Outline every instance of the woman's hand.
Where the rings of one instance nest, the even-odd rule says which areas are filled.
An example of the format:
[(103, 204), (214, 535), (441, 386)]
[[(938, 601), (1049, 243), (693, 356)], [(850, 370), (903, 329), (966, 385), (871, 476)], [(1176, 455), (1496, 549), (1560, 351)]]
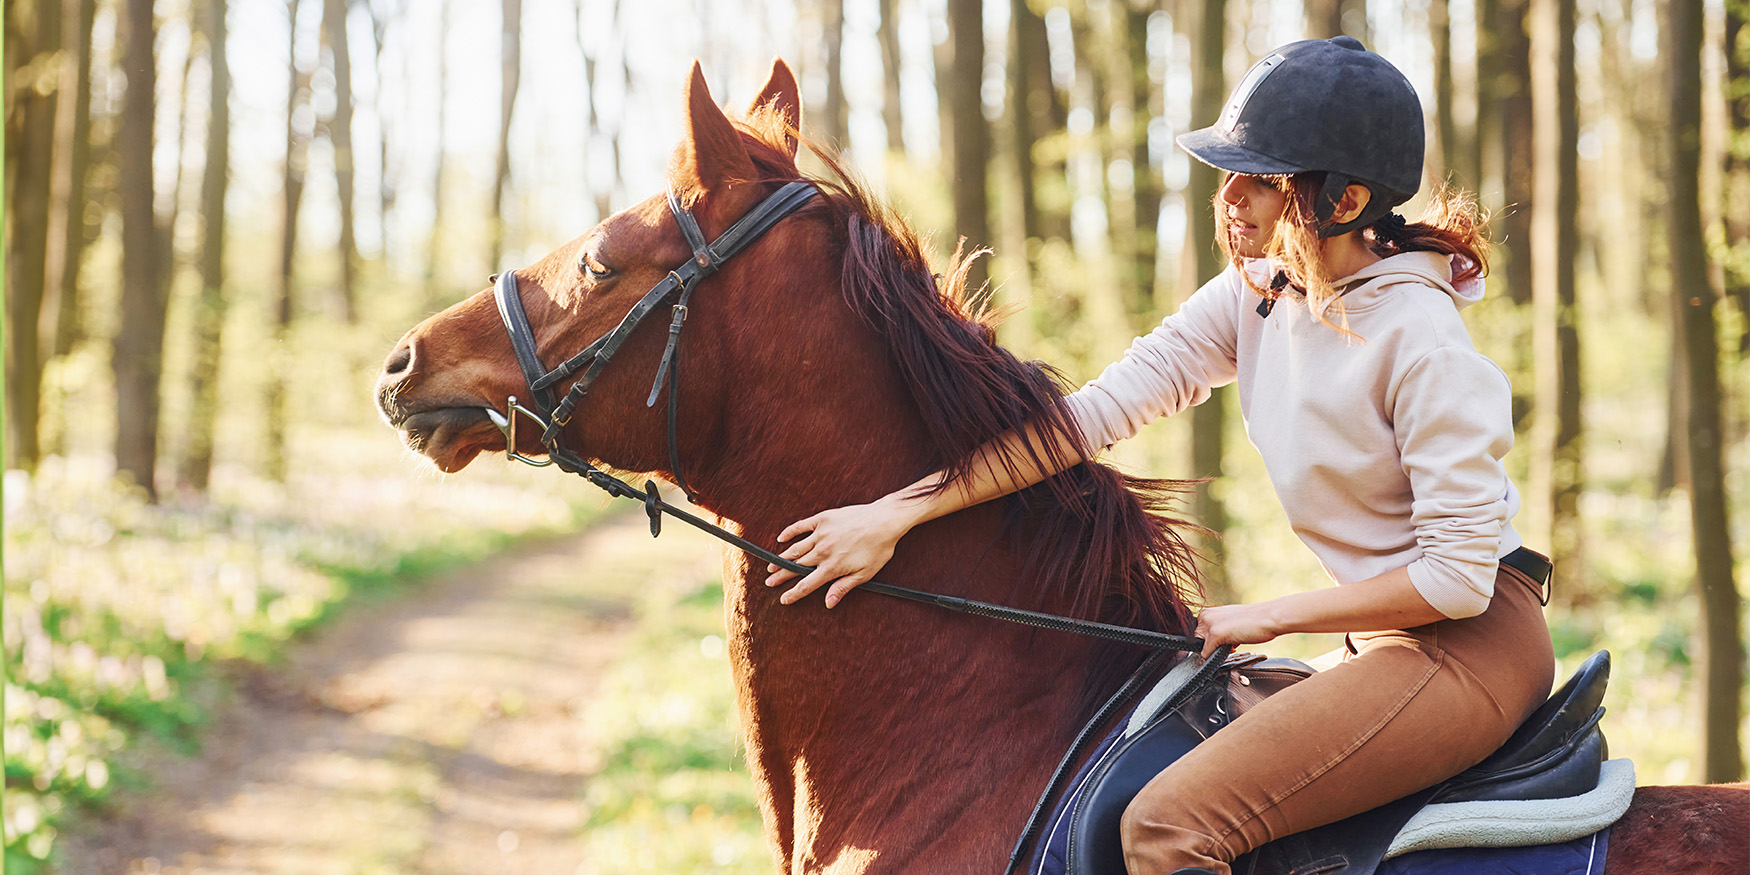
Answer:
[[(832, 608), (853, 588), (871, 579), (892, 557), (898, 541), (918, 520), (904, 500), (889, 496), (872, 503), (827, 510), (792, 524), (779, 535), (780, 542), (801, 538), (780, 554), (786, 559), (816, 568), (779, 597), (782, 604), (790, 604), (806, 596), (822, 585), (831, 582), (825, 598), (826, 607)], [(766, 586), (778, 586), (798, 575), (771, 563)]]
[(1195, 635), (1205, 640), (1201, 656), (1207, 660), (1219, 645), (1226, 644), (1235, 645), (1260, 644), (1273, 640), (1281, 634), (1268, 603), (1209, 607), (1199, 614)]

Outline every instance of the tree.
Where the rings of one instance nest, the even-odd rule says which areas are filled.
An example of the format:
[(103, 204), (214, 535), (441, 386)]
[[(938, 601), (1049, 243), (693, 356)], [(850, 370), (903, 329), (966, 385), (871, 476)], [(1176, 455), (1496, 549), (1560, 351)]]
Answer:
[[(984, 47), (982, 0), (948, 0), (948, 8), (952, 63), (946, 71), (939, 69), (938, 76), (948, 75), (947, 91), (952, 128), (952, 143), (950, 169), (956, 234), (966, 240), (969, 250), (987, 246), (993, 242), (988, 209), (988, 169), (991, 152), (991, 134), (983, 113), (982, 90)], [(982, 258), (969, 272), (968, 281), (974, 289), (984, 284), (987, 275)]]
[(205, 27), (210, 73), (209, 112), (200, 200), (204, 225), (200, 261), (200, 292), (194, 310), (194, 366), (192, 370), (192, 404), (187, 426), (187, 440), (178, 474), (182, 487), (198, 492), (206, 492), (212, 465), (222, 346), (222, 331), (228, 306), (224, 285), (225, 202), (229, 171), (229, 67), (226, 49), (227, 0), (207, 0)]
[(263, 470), (272, 480), (284, 480), (287, 473), (286, 442), (289, 369), (287, 348), (295, 309), (294, 272), (298, 233), (298, 218), (305, 179), (310, 133), (299, 125), (300, 110), (308, 106), (310, 99), (310, 74), (300, 67), (297, 58), (299, 0), (287, 0), (288, 40), (288, 100), (286, 114), (286, 149), (282, 177), (282, 228), (279, 265), (271, 306), (272, 323), (270, 331), (276, 355), (269, 357), (264, 457)]
[(825, 137), (832, 150), (836, 152), (843, 151), (848, 144), (847, 111), (842, 72), (842, 48), (844, 33), (844, 12), (842, 0), (817, 0), (822, 22), (825, 66), (827, 75), (826, 96), (821, 116)]
[(352, 133), (353, 108), (352, 76), (347, 21), (349, 0), (324, 0), (322, 30), (335, 82), (335, 109), (327, 127), (328, 137), (333, 147), (334, 165), (338, 191), (339, 211), (340, 298), (345, 318), (350, 322), (357, 320), (355, 293), (358, 257), (356, 241), (354, 199), (355, 161)]
[[(901, 153), (904, 149), (901, 103), (901, 56), (898, 35), (897, 0), (879, 0), (879, 16), (878, 37), (882, 53), (883, 73), (883, 115), (889, 152)], [(1012, 0), (1015, 4), (1024, 5), (1024, 0)]]
[(1739, 615), (1741, 601), (1734, 580), (1723, 448), (1715, 309), (1719, 300), (1710, 284), (1700, 205), (1703, 23), (1700, 3), (1673, 3), (1668, 16), (1670, 121), (1667, 128), (1670, 159), (1670, 216), (1668, 226), (1672, 285), (1681, 316), (1677, 329), (1685, 343), (1689, 417), (1687, 431), (1693, 545), (1696, 557), (1696, 586), (1701, 603), (1703, 696), (1703, 780), (1728, 783), (1744, 776), (1739, 730), (1742, 713), (1743, 654)]
[(153, 155), (156, 76), (154, 50), (156, 31), (151, 0), (129, 0), (124, 4), (126, 89), (117, 140), (118, 188), (122, 226), (121, 322), (113, 346), (117, 397), (116, 470), (145, 490), (154, 500), (164, 333), (167, 303), (162, 271), (163, 239), (154, 210)]
[(1575, 0), (1536, 0), (1533, 39), (1537, 69), (1533, 77), (1536, 200), (1533, 215), (1532, 260), (1537, 407), (1531, 490), (1548, 530), (1548, 545), (1553, 559), (1568, 568), (1571, 578), (1583, 570), (1578, 506), (1582, 485), (1582, 440), (1580, 362), (1576, 304), (1575, 264), (1578, 258), (1578, 214), (1579, 210), (1577, 78), (1574, 37), (1576, 13)]
[(47, 356), (67, 355), (79, 331), (79, 279), (88, 231), (86, 219), (86, 184), (91, 152), (91, 91), (92, 35), (97, 5), (96, 0), (77, 0), (76, 14), (65, 16), (63, 50), (69, 54), (61, 75), (56, 121), (53, 177), (51, 184), (49, 232), (41, 338)]
[(497, 270), (502, 256), (504, 232), (504, 207), (505, 191), (510, 175), (510, 129), (520, 82), (522, 0), (502, 0), (501, 37), (501, 90), (500, 121), (495, 172), (490, 206), (488, 264), (492, 270)]
[(56, 0), (10, 4), (6, 11), (6, 190), (8, 194), (6, 232), (6, 311), (9, 334), (6, 341), (6, 414), (8, 466), (34, 470), (40, 454), (38, 431), (43, 358), (37, 328), (44, 297), (49, 237), (51, 167), (61, 61), (59, 52), (62, 35), (61, 4)]
[[(1192, 120), (1195, 125), (1209, 124), (1219, 117), (1227, 93), (1223, 68), (1226, 28), (1226, 0), (1209, 0), (1195, 14), (1192, 44), (1193, 92)], [(1186, 255), (1182, 260), (1182, 295), (1188, 296), (1226, 267), (1213, 245), (1216, 226), (1211, 203), (1199, 199), (1213, 197), (1220, 181), (1216, 170), (1198, 161), (1192, 161), (1187, 191)], [(1192, 503), (1195, 519), (1211, 533), (1197, 545), (1208, 556), (1206, 585), (1212, 600), (1218, 603), (1235, 600), (1235, 594), (1225, 574), (1225, 553), (1221, 539), (1227, 528), (1228, 516), (1224, 502), (1212, 492), (1208, 481), (1197, 485)], [(1192, 409), (1191, 470), (1193, 477), (1214, 478), (1221, 473), (1225, 444), (1227, 389), (1214, 391), (1206, 401)]]

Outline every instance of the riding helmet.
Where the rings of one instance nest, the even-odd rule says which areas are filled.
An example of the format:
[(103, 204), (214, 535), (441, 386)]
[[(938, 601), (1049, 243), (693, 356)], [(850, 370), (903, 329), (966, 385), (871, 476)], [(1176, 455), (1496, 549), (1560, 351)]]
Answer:
[(1330, 218), (1348, 183), (1365, 184), (1373, 192), (1367, 209), (1348, 223), (1320, 226), (1319, 236), (1326, 237), (1365, 227), (1414, 195), (1421, 185), (1425, 140), (1422, 107), (1413, 86), (1395, 66), (1351, 37), (1342, 36), (1327, 40), (1302, 40), (1280, 47), (1253, 66), (1230, 97), (1215, 125), (1179, 136), (1176, 142), (1194, 157), (1218, 169), (1249, 175), (1273, 175), (1320, 171), (1328, 173), (1315, 212), (1321, 224)]

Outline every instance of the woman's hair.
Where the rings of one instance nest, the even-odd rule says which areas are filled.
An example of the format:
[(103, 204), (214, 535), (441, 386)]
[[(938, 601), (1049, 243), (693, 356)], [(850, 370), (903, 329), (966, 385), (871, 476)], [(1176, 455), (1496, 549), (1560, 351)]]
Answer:
[[(1353, 338), (1342, 315), (1341, 292), (1326, 271), (1322, 255), (1323, 241), (1317, 234), (1320, 223), (1314, 210), (1326, 176), (1322, 171), (1260, 178), (1287, 196), (1288, 203), (1273, 232), (1265, 255), (1283, 275), (1261, 287), (1242, 266), (1242, 260), (1226, 226), (1218, 223), (1217, 240), (1223, 252), (1249, 287), (1267, 299), (1279, 298), (1285, 285), (1291, 284), (1306, 295), (1309, 308), (1324, 323)], [(1360, 231), (1368, 248), (1382, 258), (1407, 252), (1428, 251), (1460, 258), (1454, 282), (1466, 282), (1487, 274), (1487, 216), (1481, 211), (1471, 193), (1443, 183), (1434, 187), (1428, 204), (1417, 221), (1409, 222), (1393, 211)], [(1218, 217), (1224, 210), (1219, 187), (1213, 203)], [(1331, 322), (1326, 313), (1335, 308), (1343, 324)], [(1333, 300), (1334, 308), (1323, 306)]]

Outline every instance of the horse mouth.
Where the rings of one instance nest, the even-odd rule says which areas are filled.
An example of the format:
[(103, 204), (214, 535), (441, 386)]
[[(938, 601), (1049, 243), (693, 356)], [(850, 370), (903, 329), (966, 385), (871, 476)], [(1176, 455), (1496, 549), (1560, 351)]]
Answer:
[(487, 415), (485, 408), (476, 406), (425, 409), (410, 413), (391, 423), (398, 431), (407, 447), (431, 460), (444, 473), (454, 473), (464, 468), (483, 451), (503, 449), (503, 436)]

